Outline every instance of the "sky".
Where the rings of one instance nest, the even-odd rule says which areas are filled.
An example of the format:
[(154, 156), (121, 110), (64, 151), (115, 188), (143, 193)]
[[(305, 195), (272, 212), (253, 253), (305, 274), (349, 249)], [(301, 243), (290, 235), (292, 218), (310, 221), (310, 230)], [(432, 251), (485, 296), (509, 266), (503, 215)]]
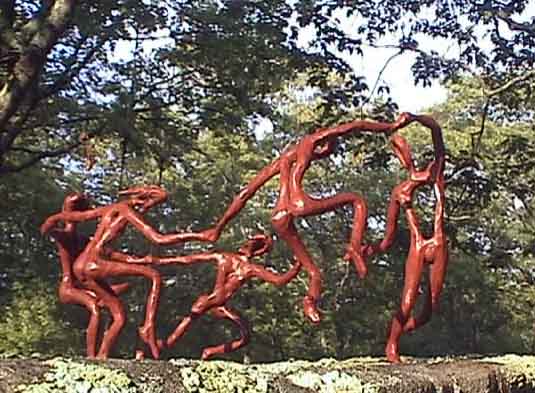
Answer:
[[(379, 77), (378, 86), (386, 84), (390, 87), (390, 93), (393, 99), (399, 106), (400, 111), (417, 112), (446, 100), (446, 89), (436, 82), (427, 87), (415, 86), (411, 68), (417, 54), (407, 52), (388, 61), (398, 50), (393, 48), (382, 48), (363, 46), (363, 55), (355, 54), (351, 55), (341, 53), (337, 54), (350, 64), (357, 74), (365, 77), (369, 88), (372, 89)], [(341, 9), (340, 12), (335, 12), (332, 18), (339, 20), (341, 29), (350, 37), (360, 38), (353, 33), (359, 24), (359, 16), (347, 17)], [(421, 37), (420, 44), (421, 49), (426, 50), (442, 48), (441, 54), (447, 55), (452, 49), (446, 42), (439, 43), (427, 37)], [(300, 31), (298, 43), (301, 47), (306, 48), (315, 35), (313, 28), (305, 28)], [(389, 34), (379, 40), (375, 46), (382, 46), (395, 45), (399, 40), (399, 36)]]
[[(446, 91), (438, 82), (429, 87), (414, 86), (413, 80), (410, 68), (414, 60), (415, 55), (405, 54), (392, 60), (382, 75), (382, 79), (391, 89), (392, 98), (400, 105), (400, 111), (409, 111), (416, 112), (437, 103), (443, 102), (446, 98)], [(386, 62), (396, 51), (395, 49), (381, 48), (364, 48), (364, 56), (358, 55), (349, 56), (340, 54), (353, 68), (358, 75), (364, 75), (371, 90)], [(123, 41), (118, 44), (110, 60), (116, 61), (121, 59), (125, 60), (132, 56), (134, 46), (132, 42)], [(158, 34), (163, 38), (159, 40), (151, 40), (143, 43), (143, 48), (146, 53), (160, 46), (173, 45), (173, 41), (167, 37), (167, 31), (162, 31)], [(335, 16), (339, 18), (345, 31), (350, 35), (358, 21), (340, 14)], [(309, 29), (301, 29), (298, 44), (305, 48), (315, 33)], [(397, 38), (393, 36), (388, 36), (379, 42), (385, 44), (398, 42)], [(436, 44), (424, 39), (422, 44), (424, 49)]]

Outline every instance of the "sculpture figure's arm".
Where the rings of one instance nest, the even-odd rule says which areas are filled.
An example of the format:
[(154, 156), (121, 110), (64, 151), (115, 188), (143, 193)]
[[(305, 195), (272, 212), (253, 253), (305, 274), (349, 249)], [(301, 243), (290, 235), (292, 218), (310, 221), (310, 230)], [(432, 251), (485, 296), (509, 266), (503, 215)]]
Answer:
[(106, 207), (102, 207), (98, 208), (84, 211), (73, 211), (61, 212), (53, 215), (47, 218), (40, 228), (42, 234), (46, 234), (60, 221), (68, 221), (79, 222), (91, 220), (96, 219), (100, 217), (104, 214)]
[(112, 259), (129, 263), (162, 265), (175, 264), (191, 264), (212, 261), (217, 258), (215, 253), (202, 253), (186, 256), (165, 256), (163, 257), (150, 255), (142, 256), (134, 256), (113, 251), (113, 252), (109, 254)]
[(431, 161), (433, 162), (429, 163), (425, 169), (421, 171), (411, 171), (410, 175), (410, 179), (415, 182), (422, 184), (430, 182), (434, 175), (436, 171), (436, 169), (435, 169), (437, 165), (436, 161)]
[(151, 225), (144, 221), (142, 217), (134, 210), (128, 206), (124, 206), (122, 212), (127, 220), (147, 238), (152, 242), (161, 245), (168, 245), (184, 241), (185, 239), (189, 239), (188, 234), (176, 233), (166, 234), (162, 234), (155, 230)]
[(311, 135), (315, 143), (326, 138), (339, 137), (349, 133), (360, 131), (377, 132), (382, 132), (389, 133), (397, 131), (397, 130), (406, 126), (412, 121), (411, 115), (407, 113), (402, 113), (394, 123), (378, 122), (363, 120), (358, 120), (339, 125), (331, 128), (323, 129), (317, 131)]
[(243, 209), (247, 201), (251, 199), (260, 188), (272, 178), (279, 173), (280, 169), (280, 158), (279, 158), (261, 170), (236, 196), (226, 210), (221, 218), (216, 223), (214, 230), (216, 232), (210, 240), (212, 241), (216, 241), (224, 227)]
[(105, 251), (106, 254), (111, 260), (116, 261), (128, 263), (141, 263), (139, 264), (147, 263), (151, 263), (153, 256), (143, 256), (143, 257), (135, 255), (127, 254), (122, 252), (116, 251), (106, 248)]
[(387, 216), (386, 221), (385, 234), (383, 239), (374, 251), (375, 252), (384, 252), (390, 248), (394, 242), (396, 236), (400, 211), (401, 207), (395, 189), (392, 193), (391, 198), (389, 205), (387, 209)]
[(434, 229), (435, 233), (437, 232), (443, 232), (444, 228), (445, 203), (445, 197), (444, 182), (443, 178), (439, 177), (434, 185), (434, 192), (436, 200), (435, 213), (434, 225)]
[(442, 170), (442, 161), (445, 156), (445, 149), (441, 127), (438, 124), (433, 118), (427, 115), (410, 115), (411, 119), (410, 121), (416, 121), (431, 130), (433, 143), (434, 147), (436, 160), (439, 165), (437, 169), (438, 171)]
[(294, 263), (290, 269), (286, 273), (280, 274), (275, 273), (270, 271), (259, 265), (254, 264), (252, 268), (253, 275), (263, 280), (278, 286), (281, 286), (286, 284), (296, 277), (299, 272), (301, 268), (301, 264), (297, 261), (294, 261)]

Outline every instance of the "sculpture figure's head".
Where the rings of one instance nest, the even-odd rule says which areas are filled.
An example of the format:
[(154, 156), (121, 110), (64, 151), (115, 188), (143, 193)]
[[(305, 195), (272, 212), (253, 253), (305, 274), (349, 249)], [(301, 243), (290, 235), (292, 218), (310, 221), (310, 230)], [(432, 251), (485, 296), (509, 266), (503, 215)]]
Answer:
[(89, 209), (89, 201), (87, 197), (82, 193), (71, 193), (65, 197), (62, 209), (64, 212), (73, 211), (81, 211)]
[(414, 170), (414, 164), (412, 159), (411, 150), (409, 145), (405, 138), (400, 135), (396, 133), (391, 136), (390, 139), (393, 150), (395, 154), (404, 168), (411, 172)]
[(240, 247), (239, 252), (249, 257), (253, 257), (262, 255), (270, 251), (273, 245), (273, 241), (271, 237), (262, 233), (260, 233), (253, 236), (246, 241), (242, 247)]
[(149, 209), (158, 204), (162, 203), (166, 200), (168, 195), (166, 191), (162, 188), (153, 184), (148, 186), (143, 186), (133, 187), (119, 192), (119, 196), (126, 196), (130, 204), (135, 207), (139, 207), (143, 213), (144, 212)]

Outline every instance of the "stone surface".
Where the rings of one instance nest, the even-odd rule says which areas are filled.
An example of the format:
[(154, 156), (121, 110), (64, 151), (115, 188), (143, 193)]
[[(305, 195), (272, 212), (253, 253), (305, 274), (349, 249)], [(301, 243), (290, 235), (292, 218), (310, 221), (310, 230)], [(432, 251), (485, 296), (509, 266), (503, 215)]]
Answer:
[(113, 359), (105, 361), (91, 361), (84, 359), (0, 359), (0, 393), (22, 392), (33, 393), (60, 392), (77, 393), (161, 393), (166, 392), (189, 393), (208, 393), (212, 392), (231, 393), (305, 392), (334, 393), (377, 393), (388, 392), (411, 393), (524, 393), (535, 392), (535, 356), (504, 355), (495, 357), (478, 357), (418, 359), (404, 358), (404, 364), (392, 365), (380, 358), (353, 358), (342, 361), (324, 359), (315, 362), (303, 361), (291, 361), (268, 364), (254, 364), (244, 365), (223, 361), (212, 361), (206, 362), (180, 359), (167, 361), (141, 361)]

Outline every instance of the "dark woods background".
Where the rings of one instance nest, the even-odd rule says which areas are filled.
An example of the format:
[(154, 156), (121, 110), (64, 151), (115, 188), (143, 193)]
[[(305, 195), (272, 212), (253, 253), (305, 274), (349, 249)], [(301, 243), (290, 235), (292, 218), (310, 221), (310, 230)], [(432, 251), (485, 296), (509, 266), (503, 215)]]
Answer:
[[(170, 200), (146, 216), (160, 232), (208, 228), (247, 181), (291, 142), (318, 127), (362, 117), (391, 121), (405, 103), (392, 101), (387, 84), (361, 78), (362, 70), (351, 68), (346, 59), (385, 45), (391, 48), (393, 56), (410, 56), (415, 83), (427, 86), (439, 82), (448, 88), (448, 100), (426, 110), (442, 124), (448, 149), (447, 178), (447, 229), (450, 240), (451, 261), (440, 310), (429, 325), (402, 340), (402, 353), (418, 356), (504, 352), (535, 352), (535, 226), (533, 193), (535, 140), (533, 135), (535, 28), (525, 1), (264, 1), (39, 1), (1, 1), (0, 5), (0, 356), (39, 354), (83, 355), (87, 312), (79, 306), (58, 304), (56, 292), (60, 271), (54, 244), (39, 235), (39, 226), (47, 216), (59, 210), (66, 192), (83, 191), (98, 205), (116, 200), (118, 190), (136, 184), (161, 184), (170, 194)], [(389, 254), (371, 259), (369, 277), (362, 282), (342, 258), (350, 228), (352, 211), (348, 209), (299, 221), (299, 230), (324, 274), (323, 323), (316, 328), (305, 321), (300, 307), (307, 279), (304, 273), (283, 289), (252, 281), (231, 302), (253, 325), (253, 343), (229, 357), (256, 361), (382, 354), (391, 313), (398, 305), (409, 239), (403, 223), (396, 246)], [(313, 196), (328, 195), (342, 190), (358, 192), (368, 199), (370, 214), (367, 241), (380, 239), (390, 190), (405, 178), (384, 137), (357, 136), (341, 142), (336, 155), (311, 167), (306, 187)], [(198, 295), (213, 288), (214, 270), (210, 264), (193, 267), (170, 266), (160, 270), (166, 279), (158, 318), (160, 336), (166, 336), (189, 310)], [(259, 230), (270, 231), (269, 217), (277, 189), (276, 178), (257, 194), (214, 247), (234, 251), (250, 235)], [(200, 357), (200, 348), (238, 334), (227, 322), (218, 322), (206, 316), (165, 357)], [(148, 283), (132, 278), (132, 287), (122, 298), (128, 307), (129, 322), (121, 335), (114, 355), (131, 358), (140, 344), (135, 330), (142, 322)], [(192, 243), (168, 249), (153, 247), (131, 229), (114, 247), (134, 253), (191, 253), (207, 247)], [(414, 126), (402, 133), (409, 139), (420, 167), (432, 157), (429, 132)], [(291, 255), (284, 245), (276, 241), (276, 248), (261, 263), (283, 272), (290, 266)], [(419, 195), (420, 216), (427, 231), (432, 231), (433, 194), (429, 188)], [(445, 56), (427, 47), (440, 47), (445, 42), (455, 48)], [(90, 236), (95, 225), (83, 224), (79, 229)], [(385, 73), (396, 73), (395, 67), (386, 68)]]

